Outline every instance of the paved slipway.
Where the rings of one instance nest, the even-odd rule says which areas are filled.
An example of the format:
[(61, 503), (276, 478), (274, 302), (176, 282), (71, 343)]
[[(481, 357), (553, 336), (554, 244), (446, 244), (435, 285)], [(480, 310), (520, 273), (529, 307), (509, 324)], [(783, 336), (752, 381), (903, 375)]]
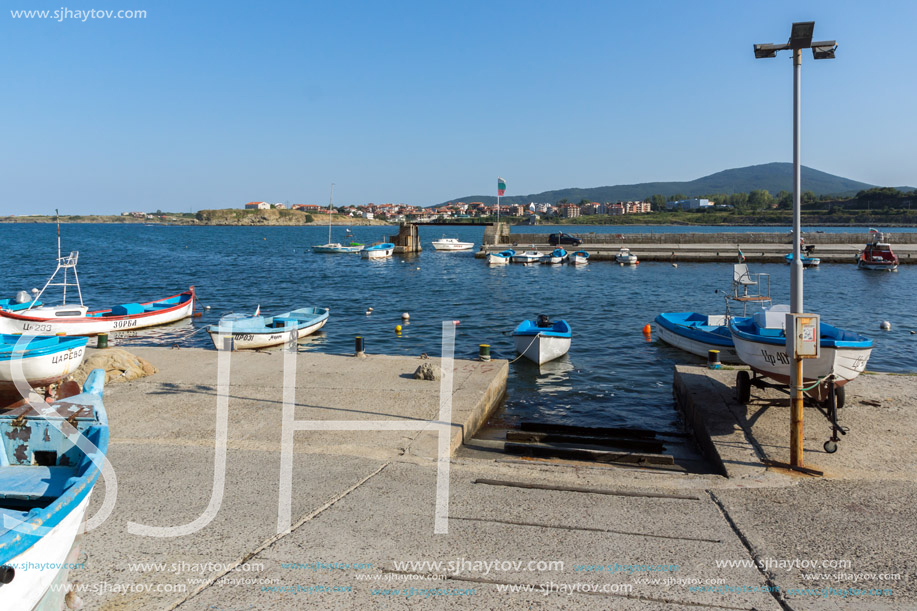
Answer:
[[(845, 416), (852, 429), (836, 455), (817, 454), (826, 431), (822, 421), (808, 417), (806, 447), (812, 462), (829, 464), (823, 479), (774, 472), (760, 466), (761, 455), (779, 456), (787, 444), (780, 432), (780, 402), (774, 397), (757, 398), (749, 408), (725, 405), (733, 420), (719, 420), (712, 433), (723, 445), (730, 476), (667, 473), (554, 461), (531, 461), (457, 451), (450, 463), (448, 534), (434, 534), (438, 439), (435, 431), (296, 431), (291, 530), (277, 534), (283, 388), (282, 353), (232, 354), (225, 491), (217, 516), (199, 531), (176, 538), (141, 537), (127, 532), (128, 521), (156, 527), (189, 524), (205, 512), (213, 490), (218, 355), (210, 350), (133, 349), (160, 369), (155, 376), (106, 388), (112, 435), (110, 457), (118, 477), (117, 503), (111, 518), (84, 538), (85, 567), (70, 574), (84, 589), (85, 609), (174, 609), (187, 610), (428, 608), (495, 609), (904, 609), (917, 607), (917, 591), (910, 577), (917, 572), (917, 489), (913, 470), (917, 417), (912, 376), (863, 376), (850, 385)], [(306, 353), (297, 356), (295, 420), (430, 420), (440, 412), (440, 382), (411, 379), (420, 358), (371, 356), (364, 359)], [(506, 362), (455, 361), (452, 446), (457, 446), (483, 402), (492, 404), (506, 377)], [(850, 568), (814, 569), (819, 573), (899, 573), (901, 580), (804, 579), (803, 561), (850, 561)], [(706, 401), (728, 403), (731, 371), (709, 378), (694, 370)], [(851, 595), (853, 588), (891, 588), (892, 596)], [(96, 510), (103, 504), (105, 486), (101, 481), (92, 501)], [(441, 567), (400, 564), (407, 561), (443, 562)], [(810, 593), (789, 593), (790, 588), (810, 588)], [(849, 593), (821, 595), (828, 588)]]

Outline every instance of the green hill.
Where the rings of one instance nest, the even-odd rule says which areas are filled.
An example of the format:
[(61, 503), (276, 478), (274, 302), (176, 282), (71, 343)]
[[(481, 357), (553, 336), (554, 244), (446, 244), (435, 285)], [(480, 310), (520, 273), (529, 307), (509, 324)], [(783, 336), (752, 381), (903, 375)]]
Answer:
[[(725, 193), (745, 193), (758, 189), (763, 189), (775, 194), (782, 190), (793, 191), (793, 167), (791, 163), (777, 162), (766, 164), (726, 170), (690, 181), (676, 182), (658, 182), (586, 188), (570, 188), (525, 195), (508, 195), (500, 199), (504, 204), (527, 204), (531, 202), (546, 202), (555, 204), (564, 199), (575, 204), (584, 199), (592, 201), (609, 202), (647, 199), (654, 194), (666, 196), (681, 194), (689, 197)], [(801, 179), (803, 191), (812, 191), (817, 195), (853, 196), (859, 191), (876, 186), (833, 175), (803, 166)], [(496, 196), (469, 195), (457, 198), (444, 203), (480, 201), (489, 204), (496, 203)]]

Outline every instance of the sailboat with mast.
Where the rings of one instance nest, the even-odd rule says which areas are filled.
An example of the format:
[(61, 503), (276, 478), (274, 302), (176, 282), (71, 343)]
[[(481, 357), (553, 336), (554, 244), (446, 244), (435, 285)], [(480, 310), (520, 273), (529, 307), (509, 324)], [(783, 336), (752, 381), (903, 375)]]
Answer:
[[(331, 194), (329, 206), (328, 244), (312, 246), (313, 253), (359, 253), (362, 249), (364, 244), (353, 241), (347, 244), (335, 243), (331, 242), (331, 230), (332, 228), (331, 217), (333, 210), (333, 191), (334, 183), (331, 184)], [(347, 235), (352, 236), (349, 229)]]

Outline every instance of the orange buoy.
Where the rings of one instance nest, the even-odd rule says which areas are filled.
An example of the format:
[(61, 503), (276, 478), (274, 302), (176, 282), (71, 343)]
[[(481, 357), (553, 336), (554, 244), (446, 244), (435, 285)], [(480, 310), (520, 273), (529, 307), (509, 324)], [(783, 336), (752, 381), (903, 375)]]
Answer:
[(651, 325), (649, 324), (647, 324), (643, 327), (642, 332), (647, 335), (651, 334)]

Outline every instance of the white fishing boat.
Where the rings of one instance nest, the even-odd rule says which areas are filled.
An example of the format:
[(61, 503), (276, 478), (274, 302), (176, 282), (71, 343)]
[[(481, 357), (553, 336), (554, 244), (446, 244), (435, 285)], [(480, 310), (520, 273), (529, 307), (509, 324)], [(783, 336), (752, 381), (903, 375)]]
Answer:
[(229, 350), (259, 349), (279, 345), (289, 344), (318, 331), (326, 324), (330, 310), (326, 308), (307, 307), (298, 309), (271, 317), (260, 316), (260, 307), (254, 315), (244, 314), (230, 314), (222, 318), (218, 324), (209, 326), (207, 329), (216, 350)]
[(581, 250), (579, 251), (575, 251), (570, 258), (571, 264), (576, 265), (584, 265), (588, 264), (589, 260), (589, 253), (585, 251)]
[(517, 253), (512, 249), (508, 249), (497, 253), (487, 253), (486, 260), (489, 265), (505, 265), (509, 263), (512, 257)]
[(474, 242), (462, 242), (455, 238), (447, 238), (444, 236), (440, 239), (432, 242), (434, 249), (445, 251), (460, 251), (473, 249), (474, 245)]
[[(785, 305), (776, 305), (750, 317), (732, 318), (728, 323), (738, 357), (755, 372), (783, 384), (789, 384), (791, 359), (787, 354), (785, 328), (786, 315), (791, 309)], [(873, 345), (872, 340), (856, 333), (844, 331), (821, 321), (820, 330), (819, 358), (803, 359), (803, 381), (809, 385), (818, 382), (807, 394), (818, 400), (824, 400), (827, 393), (825, 384), (830, 376), (836, 388), (841, 388), (865, 370)], [(747, 396), (747, 389), (740, 388), (739, 396)]]
[(639, 263), (637, 255), (631, 253), (630, 248), (622, 247), (619, 251), (615, 257), (616, 262), (627, 265), (634, 265)]
[(391, 257), (394, 251), (394, 243), (379, 243), (369, 246), (364, 246), (360, 251), (361, 257), (365, 259), (374, 259)]
[(544, 255), (545, 254), (534, 248), (532, 244), (532, 249), (524, 251), (525, 252), (514, 254), (511, 258), (512, 263), (523, 263), (521, 264), (535, 263), (539, 262)]
[(552, 321), (545, 315), (539, 315), (536, 320), (525, 320), (516, 327), (512, 334), (516, 352), (539, 365), (558, 358), (562, 356), (568, 352), (571, 344), (572, 332), (570, 325), (564, 320)]
[(85, 354), (88, 337), (78, 337), (9, 335), (0, 335), (0, 394), (15, 390), (17, 381), (23, 381), (31, 387), (44, 387), (58, 382), (78, 368), (82, 362)]
[(364, 245), (353, 241), (347, 244), (331, 242), (331, 231), (332, 229), (331, 216), (333, 212), (333, 191), (334, 183), (331, 184), (331, 193), (329, 205), (328, 243), (321, 245), (313, 246), (311, 250), (315, 253), (331, 254), (342, 253), (357, 253), (361, 251)]
[[(28, 403), (4, 411), (0, 416), (0, 512), (0, 570), (3, 578), (0, 587), (0, 609), (14, 611), (65, 609), (69, 566), (79, 562), (79, 543), (91, 494), (104, 463), (109, 441), (108, 421), (102, 399), (105, 371), (97, 368), (88, 377), (80, 394), (68, 397), (50, 405)], [(66, 602), (68, 608), (78, 608), (78, 599)]]
[(556, 248), (550, 253), (543, 256), (541, 260), (542, 264), (561, 264), (565, 262), (568, 256), (568, 254), (566, 250), (562, 248)]

